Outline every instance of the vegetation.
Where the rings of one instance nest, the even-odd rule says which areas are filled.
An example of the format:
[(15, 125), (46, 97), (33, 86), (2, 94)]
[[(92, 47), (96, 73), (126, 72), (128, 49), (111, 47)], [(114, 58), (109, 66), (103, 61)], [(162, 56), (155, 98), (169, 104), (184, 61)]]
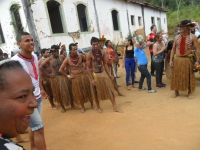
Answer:
[(197, 22), (200, 22), (200, 12), (198, 11), (200, 8), (200, 0), (145, 0), (143, 1), (151, 3), (157, 6), (165, 8), (169, 10), (169, 12), (167, 12), (168, 30), (169, 34), (173, 34), (176, 29), (176, 25), (182, 20), (186, 20), (185, 19), (189, 20), (193, 20)]

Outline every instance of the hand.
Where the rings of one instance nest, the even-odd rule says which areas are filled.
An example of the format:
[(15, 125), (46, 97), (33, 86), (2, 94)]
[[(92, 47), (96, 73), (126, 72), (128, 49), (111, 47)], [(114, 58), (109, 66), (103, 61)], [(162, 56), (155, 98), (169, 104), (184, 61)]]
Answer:
[(171, 62), (169, 63), (170, 67), (173, 67), (173, 61), (169, 61)]
[(111, 79), (112, 81), (114, 78), (114, 76), (110, 75), (109, 76)]
[(77, 75), (75, 75), (71, 74), (70, 77), (70, 79), (73, 79), (77, 77)]
[(95, 86), (97, 85), (95, 80), (92, 80), (92, 85)]
[(41, 93), (41, 95), (43, 99), (46, 99), (48, 96), (44, 90), (42, 88)]

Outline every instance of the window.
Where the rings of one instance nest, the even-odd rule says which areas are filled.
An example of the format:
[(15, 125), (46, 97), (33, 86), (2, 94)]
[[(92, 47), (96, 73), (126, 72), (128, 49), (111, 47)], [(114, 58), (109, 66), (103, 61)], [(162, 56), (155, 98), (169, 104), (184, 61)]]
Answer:
[(6, 43), (5, 42), (5, 41), (2, 29), (1, 24), (0, 22), (0, 44)]
[(86, 6), (82, 4), (78, 4), (77, 7), (78, 16), (80, 28), (81, 33), (82, 32), (86, 32), (89, 30), (87, 16), (86, 14), (87, 14), (86, 10), (87, 12)]
[(118, 16), (118, 12), (116, 10), (112, 10), (111, 15), (112, 13), (112, 18), (114, 31), (118, 31), (119, 29), (119, 25)]
[(135, 19), (134, 15), (131, 15), (131, 25), (135, 25)]
[(154, 17), (151, 17), (151, 24), (154, 25), (155, 24), (155, 20)]
[(12, 22), (11, 20), (10, 24), (13, 25), (14, 29), (16, 34), (21, 31), (23, 31), (23, 27), (21, 21), (20, 15), (19, 12), (19, 8), (22, 7), (18, 4), (13, 4), (10, 9), (11, 14), (12, 18)]
[(138, 22), (139, 26), (142, 26), (142, 21), (141, 17), (138, 17)]
[(51, 27), (52, 29), (52, 33), (56, 34), (57, 33), (64, 33), (63, 23), (61, 17), (61, 13), (60, 9), (61, 9), (60, 3), (59, 3), (56, 1), (48, 1), (47, 3), (47, 7), (49, 15)]

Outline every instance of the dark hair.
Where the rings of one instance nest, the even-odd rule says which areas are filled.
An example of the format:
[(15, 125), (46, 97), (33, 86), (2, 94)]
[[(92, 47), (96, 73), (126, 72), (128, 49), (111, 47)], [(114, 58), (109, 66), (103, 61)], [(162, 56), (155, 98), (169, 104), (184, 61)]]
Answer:
[(16, 41), (19, 42), (21, 41), (21, 37), (25, 35), (31, 35), (27, 32), (22, 31), (18, 33), (16, 37)]
[(0, 62), (0, 88), (1, 90), (4, 89), (7, 79), (6, 81), (5, 76), (4, 74), (6, 70), (13, 70), (18, 68), (23, 69), (23, 68), (19, 61), (13, 60), (11, 59), (7, 59)]
[(151, 32), (154, 28), (155, 26), (156, 28), (156, 25), (152, 25), (150, 28)]
[(41, 50), (41, 55), (42, 55), (48, 50), (50, 49), (44, 48)]
[(166, 47), (167, 50), (172, 50), (173, 45), (174, 41), (172, 40), (170, 40), (167, 45), (167, 49)]
[(162, 34), (160, 30), (155, 36), (154, 38), (154, 42), (156, 42), (160, 35)]
[(110, 40), (107, 40), (105, 43), (106, 48)]
[(131, 46), (133, 46), (132, 38), (126, 38), (128, 42), (129, 41)]
[(92, 37), (90, 42), (91, 46), (93, 42), (99, 42), (99, 39), (95, 37)]
[(8, 57), (8, 54), (7, 53), (3, 53), (4, 57)]
[(51, 50), (54, 50), (59, 49), (59, 46), (57, 45), (52, 45), (51, 48)]
[(77, 44), (76, 43), (73, 43), (69, 44), (69, 50), (71, 51), (73, 46), (77, 46)]
[(40, 55), (39, 52), (34, 52), (38, 57)]
[(0, 50), (0, 56), (4, 55), (3, 54), (3, 52), (1, 48)]

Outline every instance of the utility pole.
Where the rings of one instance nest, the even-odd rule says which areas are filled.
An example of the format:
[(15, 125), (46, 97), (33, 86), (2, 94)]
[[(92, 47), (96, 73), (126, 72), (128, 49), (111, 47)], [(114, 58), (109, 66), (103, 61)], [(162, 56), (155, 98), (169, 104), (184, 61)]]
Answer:
[(95, 12), (96, 17), (95, 15), (96, 19), (96, 22), (99, 35), (99, 38), (101, 38), (101, 34), (100, 30), (99, 21), (97, 10), (95, 0), (93, 0), (93, 1)]
[(24, 12), (26, 17), (26, 21), (29, 29), (29, 31), (34, 41), (35, 46), (34, 47), (35, 50), (33, 51), (38, 52), (40, 53), (41, 52), (41, 48), (39, 39), (35, 25), (33, 15), (31, 8), (31, 4), (30, 0), (21, 0), (23, 7)]

